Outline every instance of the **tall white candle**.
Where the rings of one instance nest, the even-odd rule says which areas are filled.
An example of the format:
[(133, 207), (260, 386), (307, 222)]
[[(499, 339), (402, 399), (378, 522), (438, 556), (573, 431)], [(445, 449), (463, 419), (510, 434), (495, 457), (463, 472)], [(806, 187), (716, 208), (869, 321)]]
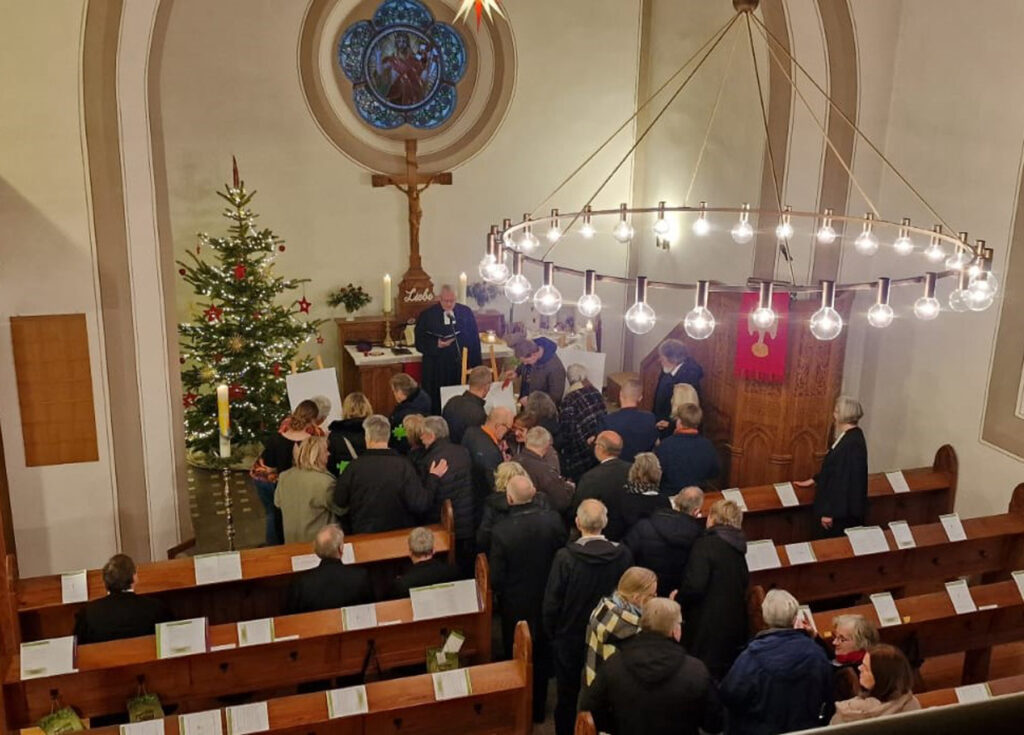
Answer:
[(219, 436), (219, 449), (221, 458), (226, 458), (230, 456), (230, 442), (229, 438), (230, 420), (229, 397), (229, 389), (226, 384), (222, 384), (217, 387), (217, 401)]
[(383, 308), (386, 313), (390, 313), (392, 310), (392, 281), (389, 274), (385, 274), (383, 278), (384, 301)]
[(465, 304), (467, 300), (467, 274), (463, 271), (459, 276), (458, 294), (457, 295), (459, 303)]

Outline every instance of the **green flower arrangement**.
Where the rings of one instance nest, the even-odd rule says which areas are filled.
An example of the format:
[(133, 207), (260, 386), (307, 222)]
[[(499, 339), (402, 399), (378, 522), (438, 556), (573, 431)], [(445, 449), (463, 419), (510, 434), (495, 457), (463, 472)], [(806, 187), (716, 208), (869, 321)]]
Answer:
[(350, 283), (347, 286), (341, 287), (329, 293), (327, 299), (327, 303), (332, 307), (344, 306), (346, 311), (350, 314), (371, 303), (373, 298), (361, 287)]

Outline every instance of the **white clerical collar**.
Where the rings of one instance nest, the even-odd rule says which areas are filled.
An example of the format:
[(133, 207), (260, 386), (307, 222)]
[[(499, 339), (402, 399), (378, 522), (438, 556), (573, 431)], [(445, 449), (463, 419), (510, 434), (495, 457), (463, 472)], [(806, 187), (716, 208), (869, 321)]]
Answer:
[(845, 429), (844, 431), (839, 434), (831, 446), (832, 449), (834, 449), (845, 435), (846, 431)]
[(445, 311), (444, 316), (445, 324), (450, 324), (454, 322), (455, 318), (454, 311)]
[(671, 371), (665, 370), (662, 371), (666, 374), (670, 375), (674, 378), (681, 367), (683, 363), (678, 363)]

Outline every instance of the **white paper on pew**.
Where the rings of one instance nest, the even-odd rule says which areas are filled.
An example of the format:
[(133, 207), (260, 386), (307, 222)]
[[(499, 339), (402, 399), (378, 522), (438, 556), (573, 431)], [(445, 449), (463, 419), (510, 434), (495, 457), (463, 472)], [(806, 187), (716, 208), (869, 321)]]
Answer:
[(272, 643), (275, 639), (274, 630), (274, 623), (272, 618), (265, 618), (247, 621), (241, 621), (237, 623), (238, 645), (242, 647)]
[(87, 574), (86, 570), (65, 573), (61, 575), (61, 581), (62, 603), (64, 604), (84, 602), (88, 601), (88, 591)]
[(343, 564), (355, 564), (356, 562), (353, 545), (350, 543), (344, 543), (341, 559)]
[(847, 529), (845, 532), (849, 539), (855, 556), (860, 556), (891, 551), (887, 540), (881, 528), (876, 526), (858, 527)]
[(472, 686), (468, 669), (456, 669), (449, 671), (433, 673), (432, 675), (435, 698), (438, 701), (469, 696), (472, 692)]
[(785, 507), (791, 507), (798, 506), (800, 503), (795, 491), (794, 486), (789, 482), (783, 483), (775, 483), (774, 487), (781, 503)]
[(358, 605), (341, 608), (342, 622), (344, 631), (351, 631), (378, 627), (375, 604), (370, 604)]
[(747, 566), (750, 572), (781, 567), (781, 563), (773, 541), (769, 539), (748, 542), (747, 546), (746, 557)]
[(978, 684), (966, 685), (955, 687), (955, 692), (958, 703), (967, 703), (984, 701), (990, 699), (992, 695), (987, 683), (980, 683)]
[(410, 594), (414, 620), (420, 620), (462, 614), (475, 613), (479, 611), (476, 582), (472, 579), (411, 589)]
[(790, 565), (794, 565), (812, 563), (816, 561), (816, 557), (812, 545), (808, 542), (786, 544), (785, 549)]
[(163, 719), (155, 719), (135, 723), (120, 725), (119, 730), (120, 735), (164, 735), (165, 730)]
[(197, 585), (234, 581), (242, 579), (241, 560), (239, 551), (198, 555), (194, 557), (194, 571)]
[(910, 488), (902, 471), (884, 473), (894, 493), (898, 494), (910, 492)]
[(448, 636), (441, 652), (445, 654), (458, 654), (460, 651), (465, 641), (465, 636), (455, 631), (451, 631)]
[(816, 634), (818, 631), (814, 619), (813, 613), (808, 605), (802, 605), (798, 608), (798, 612), (797, 614), (798, 618), (803, 618), (812, 631)]
[(223, 731), (221, 714), (221, 710), (208, 710), (179, 716), (179, 735), (222, 735)]
[(156, 624), (156, 634), (157, 656), (162, 659), (206, 652), (207, 648), (207, 621), (205, 617)]
[(906, 521), (893, 521), (888, 524), (890, 529), (893, 534), (898, 549), (916, 548), (916, 543), (909, 525)]
[(960, 518), (956, 512), (951, 514), (941, 515), (939, 519), (943, 526), (950, 542), (965, 541), (967, 537)]
[(250, 704), (227, 707), (225, 711), (228, 727), (228, 735), (245, 735), (252, 733), (265, 731), (270, 729), (267, 702), (258, 702)]
[(962, 614), (976, 612), (977, 608), (966, 581), (961, 580), (945, 583), (946, 590), (957, 614)]
[(879, 619), (881, 627), (899, 625), (903, 622), (895, 602), (890, 592), (883, 592), (870, 595), (871, 602)]
[(329, 718), (334, 719), (368, 713), (368, 699), (365, 685), (356, 686), (330, 690), (326, 692)]
[(291, 556), (291, 567), (293, 572), (299, 572), (318, 567), (320, 562), (319, 557), (315, 554), (307, 554), (303, 555)]
[(744, 512), (748, 511), (746, 504), (741, 491), (737, 488), (732, 488), (721, 491), (723, 498), (732, 502), (739, 506), (740, 510)]
[(1012, 572), (1012, 577), (1017, 586), (1023, 600), (1024, 598), (1024, 570)]
[(20, 678), (24, 680), (57, 675), (74, 672), (75, 636), (65, 636), (56, 638), (24, 643), (20, 647)]

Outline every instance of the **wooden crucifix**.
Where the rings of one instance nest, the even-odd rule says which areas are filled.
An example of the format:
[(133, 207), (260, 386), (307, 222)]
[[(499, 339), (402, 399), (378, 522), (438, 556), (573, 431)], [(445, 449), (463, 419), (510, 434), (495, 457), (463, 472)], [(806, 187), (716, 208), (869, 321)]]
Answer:
[(394, 186), (408, 198), (408, 210), (410, 254), (409, 267), (399, 285), (398, 294), (397, 319), (402, 322), (417, 316), (421, 310), (435, 300), (432, 281), (427, 273), (422, 269), (419, 238), (422, 215), (420, 196), (431, 184), (449, 185), (453, 182), (450, 171), (428, 175), (421, 175), (418, 170), (417, 153), (417, 140), (405, 140), (406, 173), (399, 176), (376, 174), (372, 175), (372, 186), (376, 188)]

